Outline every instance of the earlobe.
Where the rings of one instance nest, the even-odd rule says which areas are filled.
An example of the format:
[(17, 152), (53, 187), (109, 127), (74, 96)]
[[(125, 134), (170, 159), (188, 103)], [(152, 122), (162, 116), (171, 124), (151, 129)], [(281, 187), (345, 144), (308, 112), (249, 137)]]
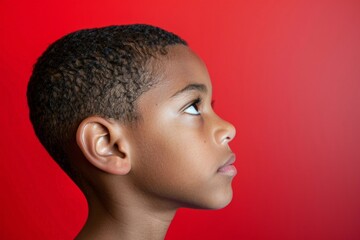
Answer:
[(76, 140), (79, 147), (85, 157), (92, 165), (101, 170), (110, 174), (123, 175), (127, 174), (131, 168), (130, 158), (128, 144), (125, 132), (122, 126), (118, 123), (97, 116), (93, 116), (83, 120), (77, 129)]

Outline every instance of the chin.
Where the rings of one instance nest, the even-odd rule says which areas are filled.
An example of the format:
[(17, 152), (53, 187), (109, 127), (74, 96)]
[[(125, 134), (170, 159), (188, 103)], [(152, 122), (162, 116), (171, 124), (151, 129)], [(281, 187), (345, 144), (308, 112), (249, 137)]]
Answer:
[(201, 203), (193, 204), (191, 205), (193, 206), (187, 206), (191, 208), (202, 209), (216, 210), (221, 209), (229, 205), (232, 200), (233, 196), (233, 194), (232, 190), (225, 193), (223, 192), (215, 194), (208, 196), (205, 197)]
[(230, 198), (225, 198), (220, 201), (215, 202), (209, 209), (217, 210), (220, 209), (224, 208), (229, 205), (232, 199), (232, 194)]
[(219, 192), (212, 197), (212, 201), (213, 203), (211, 209), (217, 210), (215, 209), (221, 209), (229, 205), (232, 200), (233, 196), (233, 191), (231, 186), (230, 186), (224, 191)]

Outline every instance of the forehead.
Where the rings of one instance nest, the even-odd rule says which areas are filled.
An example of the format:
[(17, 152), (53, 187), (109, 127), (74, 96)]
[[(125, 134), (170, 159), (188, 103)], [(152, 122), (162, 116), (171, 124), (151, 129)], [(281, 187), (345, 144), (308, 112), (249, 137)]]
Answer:
[(211, 83), (207, 69), (202, 60), (188, 47), (181, 45), (177, 45), (169, 48), (167, 54), (155, 60), (151, 63), (155, 72), (154, 76), (158, 78), (154, 81), (155, 83), (150, 89), (141, 94), (139, 98), (136, 101), (136, 110), (145, 122), (155, 116), (163, 115), (169, 109), (175, 109), (188, 103), (194, 97), (195, 87), (193, 91), (185, 91), (189, 94), (180, 94), (176, 97), (172, 97), (177, 93), (190, 85), (200, 85), (207, 89), (205, 91), (201, 91), (204, 100), (209, 99), (211, 100), (212, 88)]
[(143, 116), (149, 116), (157, 113), (162, 107), (174, 102), (173, 100), (178, 98), (173, 98), (174, 95), (185, 88), (190, 85), (201, 85), (206, 88), (206, 91), (201, 91), (209, 98), (211, 98), (211, 94), (212, 88), (211, 83), (206, 66), (200, 58), (189, 48), (183, 45), (176, 45), (169, 48), (167, 55), (161, 57), (157, 59), (152, 63), (156, 73), (155, 74), (158, 79), (155, 80), (155, 85), (145, 92), (137, 99), (136, 104), (137, 111)]
[(155, 91), (149, 91), (149, 94), (156, 92), (156, 89), (161, 92), (166, 94), (171, 95), (175, 92), (185, 87), (190, 84), (201, 84), (205, 85), (208, 91), (211, 92), (211, 84), (208, 72), (205, 64), (191, 49), (186, 46), (182, 45), (174, 45), (176, 46), (169, 47), (168, 54), (162, 57), (158, 60), (156, 60), (158, 67), (158, 76), (157, 83), (154, 88)]

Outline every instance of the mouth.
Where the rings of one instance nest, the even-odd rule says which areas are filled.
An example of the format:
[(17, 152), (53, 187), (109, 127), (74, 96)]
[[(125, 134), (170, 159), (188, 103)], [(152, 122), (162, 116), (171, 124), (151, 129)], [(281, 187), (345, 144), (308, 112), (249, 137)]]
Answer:
[(237, 174), (237, 170), (235, 166), (233, 165), (236, 159), (235, 155), (233, 153), (226, 162), (222, 166), (218, 168), (217, 172), (221, 174), (233, 177)]

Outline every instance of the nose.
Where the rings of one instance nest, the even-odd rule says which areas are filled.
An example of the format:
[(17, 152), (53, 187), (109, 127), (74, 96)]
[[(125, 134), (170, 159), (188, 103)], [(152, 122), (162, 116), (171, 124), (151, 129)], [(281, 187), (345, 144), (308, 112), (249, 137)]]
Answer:
[(214, 133), (215, 139), (217, 144), (222, 145), (226, 145), (231, 141), (232, 141), (236, 134), (236, 130), (234, 126), (230, 123), (226, 121), (218, 116), (216, 117), (218, 118), (217, 120), (215, 129)]

